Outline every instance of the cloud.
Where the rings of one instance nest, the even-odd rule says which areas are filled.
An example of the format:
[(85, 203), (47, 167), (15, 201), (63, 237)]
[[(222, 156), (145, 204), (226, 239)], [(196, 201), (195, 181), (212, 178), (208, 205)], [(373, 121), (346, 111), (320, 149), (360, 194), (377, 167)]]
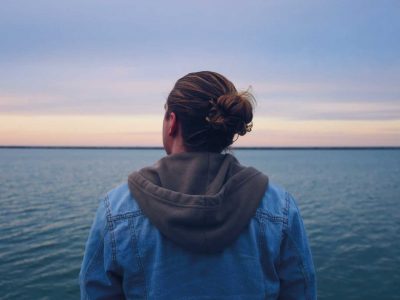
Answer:
[(112, 145), (117, 146), (160, 145), (161, 140), (162, 116), (141, 114), (129, 116), (121, 115), (93, 116), (95, 115), (61, 115), (57, 114), (47, 115), (20, 115), (0, 115), (0, 145), (64, 145), (81, 146)]
[[(0, 115), (0, 145), (54, 145), (89, 146), (162, 146), (161, 135), (162, 117), (154, 115), (138, 115), (134, 116), (114, 115), (107, 116), (79, 115), (43, 115), (39, 116), (27, 115)], [(389, 120), (372, 122), (359, 120), (351, 120), (338, 122), (329, 120), (285, 120), (281, 118), (261, 117), (255, 117), (253, 131), (240, 138), (235, 145), (240, 146), (370, 146), (378, 145), (400, 146), (400, 120)]]
[[(11, 72), (0, 73), (0, 111), (4, 113), (41, 115), (45, 114), (105, 115), (163, 114), (163, 105), (178, 75), (159, 74), (154, 78), (142, 77), (142, 66), (133, 64), (78, 62), (54, 61), (50, 60), (26, 65), (16, 65)], [(372, 77), (366, 82), (343, 80), (313, 80), (305, 76), (301, 82), (288, 79), (269, 81), (259, 77), (250, 82), (257, 100), (256, 115), (302, 120), (313, 119), (349, 120), (353, 119), (372, 120), (399, 119), (400, 87), (390, 81), (374, 82)], [(244, 80), (238, 80), (236, 86), (242, 90), (247, 88)]]
[[(257, 101), (256, 117), (279, 119), (285, 122), (313, 121), (313, 126), (318, 126), (328, 120), (338, 125), (355, 120), (370, 122), (374, 124), (399, 120), (400, 87), (400, 40), (396, 38), (400, 30), (399, 1), (387, 1), (383, 4), (363, 1), (300, 2), (284, 1), (214, 1), (208, 0), (199, 2), (176, 0), (165, 2), (105, 1), (101, 0), (77, 1), (7, 1), (2, 2), (0, 13), (0, 33), (2, 40), (0, 51), (0, 119), (9, 116), (32, 117), (25, 127), (33, 126), (40, 116), (55, 116), (65, 121), (71, 116), (94, 117), (119, 116), (112, 120), (141, 115), (162, 116), (164, 102), (175, 81), (188, 72), (203, 70), (213, 70), (224, 74), (243, 90), (252, 84)], [(60, 124), (58, 135), (68, 135), (72, 144), (73, 134)], [(81, 128), (93, 128), (83, 120), (80, 120)], [(51, 127), (54, 120), (47, 119), (49, 123), (42, 128)], [(21, 136), (27, 137), (25, 131), (18, 131)], [(121, 126), (127, 132), (127, 123)], [(305, 127), (291, 127), (293, 133), (296, 129)], [(382, 131), (393, 129), (380, 127)]]
[(347, 120), (363, 120), (367, 121), (386, 120), (400, 120), (400, 113), (399, 100), (393, 101), (384, 101), (376, 102), (356, 100), (350, 99), (347, 101), (333, 99), (327, 100), (328, 99), (318, 100), (314, 99), (310, 100), (288, 99), (283, 98), (276, 100), (265, 100), (260, 102), (256, 110), (256, 115), (274, 117), (278, 117), (287, 120), (334, 120), (338, 121)]
[[(12, 73), (0, 74), (1, 81), (0, 86), (0, 111), (4, 113), (55, 114), (92, 114), (97, 115), (111, 114), (163, 113), (163, 105), (174, 82), (170, 80), (165, 80), (160, 78), (151, 80), (138, 76), (135, 68), (123, 67), (119, 65), (71, 64), (48, 62), (14, 69)], [(15, 80), (21, 76), (24, 80)]]
[(340, 146), (400, 146), (400, 120), (379, 120), (373, 123), (363, 120), (343, 120), (339, 122), (332, 120), (285, 120), (281, 118), (267, 117), (255, 117), (253, 130), (244, 136), (239, 138), (235, 145), (240, 146)]
[[(399, 65), (400, 44), (396, 36), (400, 28), (397, 12), (400, 8), (397, 1), (387, 1), (383, 4), (357, 0), (349, 2), (341, 1), (323, 2), (315, 1), (296, 3), (289, 1), (253, 1), (245, 3), (238, 1), (170, 1), (166, 2), (104, 1), (41, 1), (3, 1), (0, 13), (0, 35), (2, 36), (1, 61), (18, 61), (22, 58), (34, 59), (44, 57), (83, 57), (90, 59), (94, 56), (141, 58), (151, 63), (151, 58), (189, 57), (192, 59), (203, 58), (210, 53), (217, 56), (233, 56), (253, 64), (265, 60), (287, 62), (293, 66), (293, 62), (313, 68), (340, 68), (349, 66), (376, 63), (392, 64), (395, 60)], [(359, 14), (352, 13), (362, 10)]]

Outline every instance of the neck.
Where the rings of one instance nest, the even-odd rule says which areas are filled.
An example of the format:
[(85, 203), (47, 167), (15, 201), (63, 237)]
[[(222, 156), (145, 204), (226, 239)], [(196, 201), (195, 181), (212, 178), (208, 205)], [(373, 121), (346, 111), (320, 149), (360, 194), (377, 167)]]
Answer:
[(183, 139), (180, 134), (171, 139), (170, 142), (168, 149), (167, 147), (166, 150), (167, 154), (175, 154), (184, 152), (188, 152), (188, 151), (184, 145)]
[(175, 154), (180, 153), (187, 152), (187, 151), (183, 145), (176, 145), (176, 144), (172, 146), (171, 149), (170, 153), (168, 154)]

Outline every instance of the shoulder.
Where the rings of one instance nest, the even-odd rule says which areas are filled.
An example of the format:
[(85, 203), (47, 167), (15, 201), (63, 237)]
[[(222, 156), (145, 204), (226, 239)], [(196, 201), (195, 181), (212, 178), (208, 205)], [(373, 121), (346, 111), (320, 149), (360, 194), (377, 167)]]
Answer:
[(120, 215), (132, 214), (133, 213), (138, 214), (142, 213), (137, 203), (131, 194), (127, 182), (123, 182), (114, 187), (104, 194), (104, 202), (107, 213), (107, 215), (114, 217)]
[(279, 184), (270, 181), (262, 199), (258, 208), (257, 213), (266, 215), (272, 217), (276, 217), (280, 219), (287, 219), (289, 213), (293, 208), (297, 208), (296, 201), (291, 193), (284, 187)]

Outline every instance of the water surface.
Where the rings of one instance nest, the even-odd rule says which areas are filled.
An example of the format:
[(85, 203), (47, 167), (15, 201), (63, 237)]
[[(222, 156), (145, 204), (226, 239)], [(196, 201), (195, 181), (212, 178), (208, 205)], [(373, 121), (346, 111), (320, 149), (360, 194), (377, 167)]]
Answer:
[[(284, 187), (293, 194), (299, 205), (307, 230), (316, 267), (319, 299), (400, 299), (400, 239), (400, 150), (387, 150), (237, 150), (233, 152), (243, 164), (254, 166), (267, 174), (271, 181)], [(104, 193), (126, 180), (128, 174), (134, 170), (153, 163), (164, 155), (163, 150), (55, 149), (0, 149), (0, 299), (79, 299), (78, 274), (89, 229), (99, 202)]]

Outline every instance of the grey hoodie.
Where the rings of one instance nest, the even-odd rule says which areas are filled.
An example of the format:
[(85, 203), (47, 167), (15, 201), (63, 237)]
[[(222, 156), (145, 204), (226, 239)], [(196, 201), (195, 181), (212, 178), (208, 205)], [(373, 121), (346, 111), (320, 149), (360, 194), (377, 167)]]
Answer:
[(222, 250), (233, 242), (237, 238), (253, 216), (268, 186), (268, 177), (254, 168), (242, 166), (235, 157), (230, 154), (224, 154), (208, 152), (186, 152), (166, 156), (153, 165), (132, 173), (128, 176), (128, 185), (131, 193), (144, 213), (150, 220), (166, 237), (189, 250), (204, 253), (214, 253)]

